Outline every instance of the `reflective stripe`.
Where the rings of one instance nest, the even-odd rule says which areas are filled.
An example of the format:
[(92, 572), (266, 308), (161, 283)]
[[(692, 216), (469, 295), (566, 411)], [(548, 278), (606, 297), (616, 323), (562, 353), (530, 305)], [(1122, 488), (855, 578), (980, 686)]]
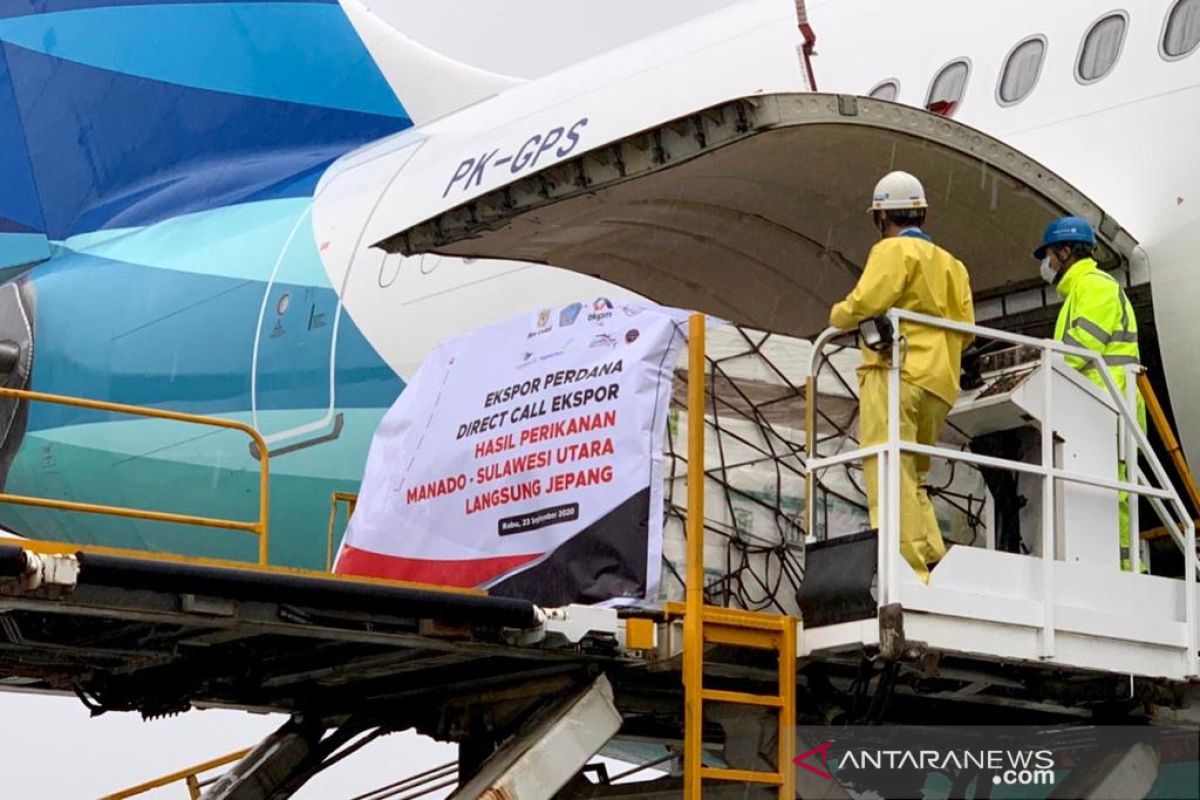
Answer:
[(1108, 344), (1112, 339), (1112, 335), (1108, 333), (1098, 325), (1085, 317), (1077, 317), (1070, 323), (1069, 328), (1078, 327), (1092, 336), (1102, 345)]
[[(1111, 275), (1097, 270), (1093, 262), (1085, 260), (1081, 272), (1075, 273), (1076, 267), (1072, 267), (1059, 287), (1065, 302), (1058, 316), (1055, 328), (1055, 337), (1064, 344), (1090, 351), (1098, 355), (1120, 386), (1123, 382), (1125, 366), (1140, 366), (1136, 315), (1120, 281)], [(1093, 364), (1078, 356), (1067, 356), (1068, 363), (1080, 370), (1098, 385), (1103, 383)], [(1075, 307), (1089, 308), (1095, 306), (1097, 314), (1105, 319), (1104, 325), (1084, 315), (1075, 315)], [(1114, 300), (1118, 305), (1120, 316), (1112, 315)], [(1091, 280), (1094, 276), (1102, 279), (1107, 285)], [(1074, 281), (1066, 280), (1077, 275)], [(1063, 291), (1064, 286), (1071, 291)]]
[(1064, 333), (1062, 336), (1061, 341), (1065, 344), (1085, 349), (1090, 349), (1087, 346), (1080, 342), (1068, 333)]
[(1121, 314), (1122, 318), (1121, 323), (1121, 329), (1128, 330), (1130, 317), (1130, 304), (1121, 284), (1116, 278), (1109, 273), (1098, 270), (1096, 271), (1087, 273), (1087, 276), (1095, 276), (1104, 278), (1111, 282), (1117, 286)]

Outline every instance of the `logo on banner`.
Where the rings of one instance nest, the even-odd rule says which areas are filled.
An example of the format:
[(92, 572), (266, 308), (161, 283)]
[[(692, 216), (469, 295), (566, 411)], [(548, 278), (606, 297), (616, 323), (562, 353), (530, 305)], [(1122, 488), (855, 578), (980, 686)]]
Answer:
[(532, 338), (547, 333), (551, 330), (551, 323), (552, 309), (542, 309), (537, 315), (535, 329), (527, 334), (527, 338)]
[(582, 303), (576, 302), (566, 307), (560, 313), (558, 326), (563, 327), (569, 326), (574, 324), (583, 307)]
[(597, 321), (609, 318), (613, 315), (613, 304), (607, 297), (598, 297), (592, 304), (592, 310), (586, 318), (590, 321)]

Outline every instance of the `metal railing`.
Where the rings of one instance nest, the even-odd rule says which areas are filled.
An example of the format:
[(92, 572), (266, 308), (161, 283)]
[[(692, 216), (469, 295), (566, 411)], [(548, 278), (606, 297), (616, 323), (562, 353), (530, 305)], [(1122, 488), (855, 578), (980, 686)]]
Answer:
[[(1196, 618), (1197, 562), (1195, 524), (1139, 423), (1135, 410), (1135, 395), (1121, 393), (1099, 354), (1051, 340), (1040, 339), (924, 315), (896, 308), (887, 313), (896, 333), (891, 344), (888, 378), (887, 442), (822, 458), (809, 451), (807, 464), (808, 500), (806, 505), (807, 531), (813, 531), (815, 474), (824, 469), (870, 457), (878, 457), (878, 603), (880, 607), (899, 602), (898, 562), (899, 558), (900, 504), (898, 498), (902, 454), (911, 454), (1040, 476), (1042, 480), (1042, 515), (1041, 578), (1045, 611), (1042, 624), (1042, 646), (1044, 658), (1054, 654), (1055, 620), (1054, 616), (1055, 502), (1058, 481), (1144, 496), (1184, 554), (1185, 641), (1190, 674), (1198, 675)], [(1042, 434), (1039, 463), (1018, 462), (974, 453), (902, 440), (898, 413), (902, 351), (902, 321), (1026, 346), (1040, 351), (1039, 364), (1047, 371), (1042, 388), (1042, 432), (1054, 431), (1053, 358), (1071, 356), (1093, 365), (1117, 411), (1128, 477), (1122, 481), (1070, 471), (1054, 465), (1054, 436)], [(826, 345), (846, 332), (830, 328), (815, 339), (808, 372), (816, 376)], [(1132, 574), (1140, 574), (1140, 548), (1133, 546), (1130, 553)], [(1138, 455), (1145, 460), (1156, 485), (1148, 483), (1139, 466)], [(817, 400), (815, 381), (809, 380), (807, 403), (813, 408)], [(1136, 502), (1130, 502), (1130, 531), (1137, 531)], [(811, 445), (813, 431), (807, 433)]]
[(0, 388), (0, 398), (10, 398), (17, 401), (42, 402), (85, 409), (180, 422), (239, 431), (246, 434), (258, 447), (262, 457), (259, 463), (259, 498), (258, 519), (251, 521), (233, 520), (73, 501), (6, 493), (0, 493), (0, 502), (72, 512), (96, 514), (149, 521), (192, 525), (252, 533), (258, 538), (258, 565), (268, 565), (269, 543), (269, 459), (265, 442), (259, 432), (245, 423), (213, 417), (141, 407), (125, 404), (52, 394), (20, 389)]
[(124, 800), (179, 782), (185, 783), (191, 800), (198, 800), (202, 796), (201, 789), (216, 781), (216, 777), (203, 780), (199, 778), (202, 774), (237, 761), (250, 752), (250, 748), (244, 748), (213, 759), (208, 760), (108, 795), (103, 796), (100, 800)]
[(344, 504), (346, 508), (347, 525), (350, 518), (353, 514), (358, 500), (358, 493), (334, 491), (331, 495), (327, 537), (326, 571), (332, 570), (334, 551), (334, 540), (339, 508)]

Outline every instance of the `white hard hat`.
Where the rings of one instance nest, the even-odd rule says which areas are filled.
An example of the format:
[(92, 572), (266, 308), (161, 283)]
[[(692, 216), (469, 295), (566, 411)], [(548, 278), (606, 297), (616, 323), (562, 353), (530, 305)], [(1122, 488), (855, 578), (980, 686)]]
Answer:
[(915, 176), (903, 171), (893, 171), (884, 176), (876, 185), (871, 205), (868, 211), (927, 208), (928, 204), (922, 184)]

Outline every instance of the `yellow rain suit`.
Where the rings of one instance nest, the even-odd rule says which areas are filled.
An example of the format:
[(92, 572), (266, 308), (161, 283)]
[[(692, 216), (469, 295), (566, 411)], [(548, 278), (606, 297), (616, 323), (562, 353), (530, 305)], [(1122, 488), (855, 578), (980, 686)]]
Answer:
[[(1071, 265), (1057, 283), (1056, 290), (1065, 300), (1057, 318), (1054, 338), (1067, 344), (1088, 349), (1101, 355), (1114, 381), (1124, 396), (1126, 389), (1126, 366), (1140, 364), (1136, 317), (1131, 304), (1117, 280), (1101, 270), (1093, 259), (1084, 258)], [(1119, 498), (1120, 555), (1123, 570), (1130, 570), (1130, 530), (1129, 499), (1127, 493), (1121, 492)], [(1093, 363), (1074, 356), (1067, 356), (1067, 362), (1107, 392), (1105, 382)], [(1140, 425), (1145, 430), (1145, 406), (1139, 393), (1137, 400), (1137, 412)], [(1126, 480), (1125, 463), (1118, 463), (1118, 480)]]
[[(852, 292), (831, 310), (830, 324), (840, 329), (851, 329), (863, 320), (884, 314), (889, 308), (899, 308), (973, 325), (974, 321), (972, 294), (965, 266), (916, 228), (878, 242), (871, 250), (864, 271)], [(944, 420), (958, 396), (961, 355), (971, 336), (904, 322), (901, 326), (900, 436), (904, 440), (930, 445), (936, 444)], [(907, 454), (901, 458), (900, 515), (900, 551), (921, 579), (928, 582), (930, 568), (945, 554), (945, 547), (932, 505), (923, 487), (930, 465), (929, 457)], [(887, 372), (890, 356), (862, 348), (863, 362), (858, 371), (860, 394), (860, 445), (866, 447), (887, 441)], [(864, 478), (872, 527), (879, 527), (877, 463), (874, 457), (864, 462)]]

